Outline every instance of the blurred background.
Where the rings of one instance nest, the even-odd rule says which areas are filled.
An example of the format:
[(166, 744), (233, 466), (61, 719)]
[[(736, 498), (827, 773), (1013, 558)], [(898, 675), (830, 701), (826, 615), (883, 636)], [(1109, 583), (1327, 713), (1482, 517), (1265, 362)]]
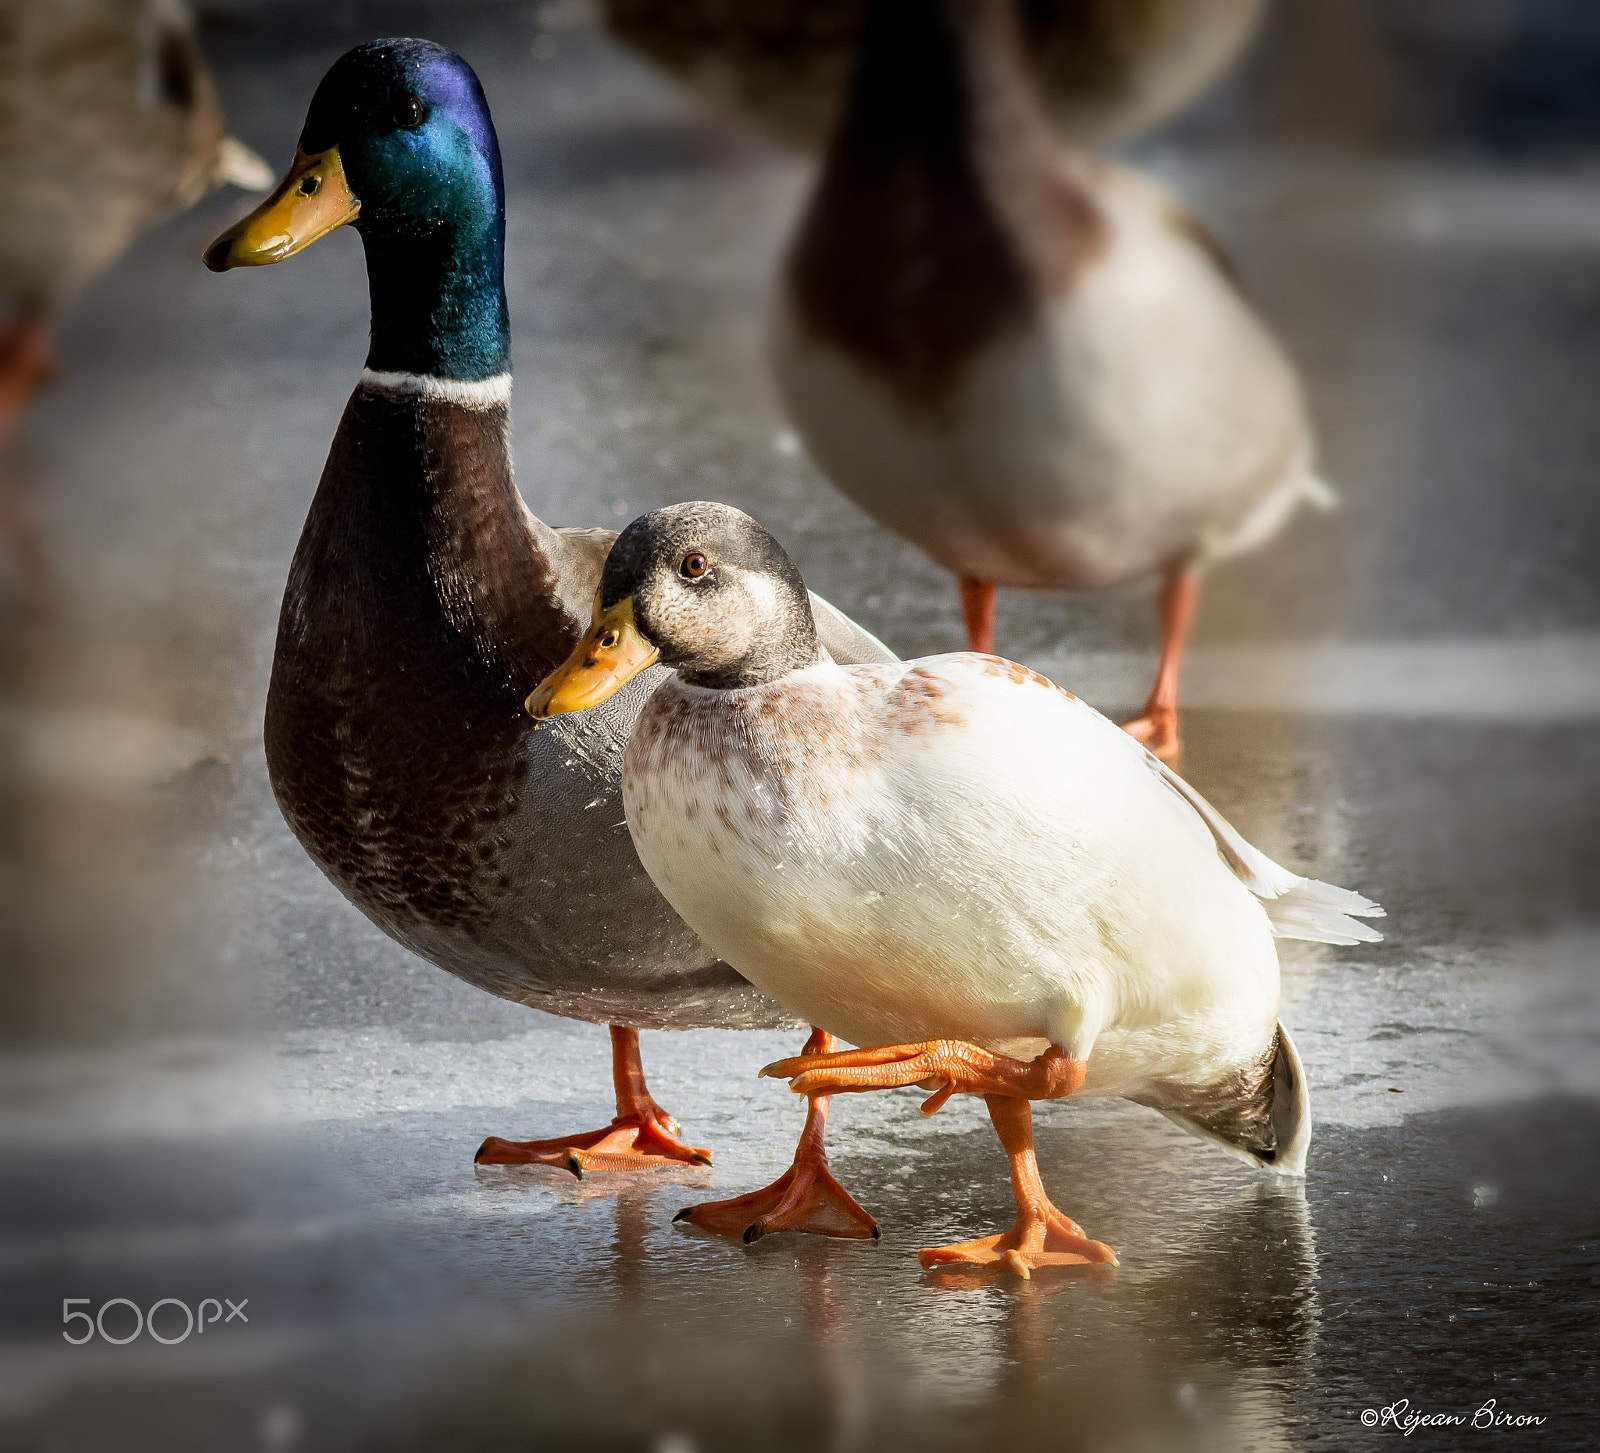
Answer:
[[(100, 119), (105, 158), (164, 103), (184, 177), (137, 184), (109, 222), (27, 189), (55, 134), (93, 120), (106, 80), (49, 112), (37, 91), (54, 51), (29, 26), (45, 11), (93, 26), (96, 0), (0, 5), (0, 195), (28, 197), (0, 229), (64, 208), (85, 256), (59, 288), (14, 286), (10, 380), (54, 375), (7, 433), (0, 621), (0, 1156), (0, 1449), (383, 1449), (1348, 1448), (1398, 1435), (1360, 1416), (1392, 1405), (1470, 1415), (1487, 1399), (1544, 1424), (1475, 1438), (1594, 1447), (1600, 1102), (1596, 817), (1600, 748), (1600, 10), (1583, 0), (1271, 0), (1243, 56), (1195, 106), (1120, 152), (1182, 193), (1235, 255), (1247, 293), (1303, 371), (1339, 513), (1298, 519), (1273, 546), (1215, 574), (1185, 677), (1185, 774), (1274, 857), (1383, 902), (1385, 942), (1352, 950), (1285, 945), (1285, 1012), (1308, 1064), (1319, 1131), (1305, 1188), (1273, 1188), (1147, 1111), (1118, 1102), (1040, 1108), (1040, 1164), (1059, 1201), (1125, 1258), (1112, 1282), (921, 1274), (914, 1250), (1005, 1219), (1009, 1190), (979, 1105), (920, 1121), (912, 1093), (848, 1098), (834, 1107), (833, 1165), (885, 1228), (877, 1245), (778, 1236), (744, 1249), (671, 1226), (680, 1204), (761, 1184), (787, 1164), (802, 1107), (754, 1072), (793, 1036), (709, 1031), (645, 1036), (652, 1087), (718, 1167), (575, 1182), (557, 1170), (473, 1168), (478, 1140), (609, 1119), (602, 1032), (472, 991), (383, 938), (315, 871), (276, 813), (262, 760), (261, 716), (280, 591), (323, 457), (366, 350), (367, 298), (358, 240), (339, 235), (282, 267), (212, 277), (202, 246), (253, 203), (218, 181), (287, 163), (317, 79), (345, 48), (378, 35), (424, 35), (460, 51), (482, 76), (506, 160), (517, 477), (533, 509), (552, 524), (615, 526), (662, 503), (710, 496), (750, 510), (787, 544), (809, 583), (906, 656), (964, 645), (950, 577), (847, 503), (814, 468), (780, 410), (763, 353), (763, 303), (815, 163), (684, 87), (611, 35), (585, 0), (215, 0), (158, 34), (139, 107)], [(1000, 594), (997, 646), (1114, 713), (1138, 707), (1155, 657), (1149, 597)], [(62, 1299), (249, 1303), (240, 1316), (166, 1346), (116, 1308), (86, 1346), (62, 1339)]]

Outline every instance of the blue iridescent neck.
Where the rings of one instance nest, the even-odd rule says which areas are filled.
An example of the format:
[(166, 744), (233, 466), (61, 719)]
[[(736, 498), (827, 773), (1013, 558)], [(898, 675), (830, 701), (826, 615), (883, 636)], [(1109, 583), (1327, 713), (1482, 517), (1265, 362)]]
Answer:
[(416, 236), (386, 228), (363, 228), (371, 303), (371, 338), (366, 367), (376, 371), (420, 374), (455, 380), (482, 380), (509, 371), (510, 331), (504, 284), (504, 215), (496, 203), (488, 217), (466, 215)]

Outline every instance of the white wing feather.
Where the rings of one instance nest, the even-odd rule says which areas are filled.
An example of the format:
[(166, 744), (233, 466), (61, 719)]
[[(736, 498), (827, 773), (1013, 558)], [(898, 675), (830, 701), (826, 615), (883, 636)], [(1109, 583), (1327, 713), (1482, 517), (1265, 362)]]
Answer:
[(1147, 764), (1164, 785), (1182, 799), (1204, 822), (1229, 868), (1251, 892), (1264, 901), (1274, 936), (1345, 945), (1380, 941), (1384, 935), (1356, 919), (1386, 916), (1382, 908), (1356, 892), (1297, 875), (1277, 863), (1245, 840), (1200, 793), (1152, 754), (1145, 752)]

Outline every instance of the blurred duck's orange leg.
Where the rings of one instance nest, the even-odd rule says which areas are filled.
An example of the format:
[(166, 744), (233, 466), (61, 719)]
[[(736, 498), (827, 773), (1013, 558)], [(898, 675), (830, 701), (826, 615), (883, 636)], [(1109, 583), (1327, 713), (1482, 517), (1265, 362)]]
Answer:
[(971, 651), (992, 655), (994, 649), (994, 627), (996, 596), (996, 587), (991, 583), (965, 576), (960, 578), (960, 592), (963, 615)]
[(8, 446), (16, 432), (18, 423), (35, 394), (54, 378), (57, 370), (45, 325), (38, 316), (28, 316), (0, 328), (0, 447)]
[[(830, 1173), (824, 1142), (828, 1096), (812, 1096), (809, 1102), (806, 1121), (792, 1166), (769, 1187), (733, 1199), (687, 1207), (674, 1218), (704, 1230), (741, 1239), (748, 1244), (773, 1231), (799, 1231), (846, 1239), (876, 1239), (880, 1233), (875, 1221)], [(807, 1057), (830, 1053), (835, 1043), (833, 1036), (815, 1029), (802, 1052)]]
[(677, 1163), (710, 1165), (712, 1152), (685, 1144), (679, 1137), (679, 1125), (649, 1094), (640, 1060), (638, 1030), (611, 1025), (614, 1077), (618, 1114), (607, 1128), (543, 1141), (517, 1142), (489, 1136), (479, 1149), (474, 1160), (480, 1164), (546, 1164), (560, 1166), (581, 1177), (585, 1172), (630, 1170)]
[(1159, 608), (1162, 631), (1162, 646), (1156, 679), (1147, 703), (1138, 717), (1124, 724), (1124, 729), (1165, 762), (1176, 762), (1181, 747), (1177, 706), (1178, 680), (1182, 655), (1190, 633), (1197, 607), (1200, 589), (1199, 574), (1190, 566), (1178, 566), (1170, 572), (1161, 592)]
[(42, 590), (48, 573), (41, 531), (12, 471), (9, 453), (24, 414), (36, 393), (55, 376), (56, 368), (45, 325), (37, 316), (28, 316), (0, 329), (0, 530), (12, 553), (25, 586), (31, 592)]

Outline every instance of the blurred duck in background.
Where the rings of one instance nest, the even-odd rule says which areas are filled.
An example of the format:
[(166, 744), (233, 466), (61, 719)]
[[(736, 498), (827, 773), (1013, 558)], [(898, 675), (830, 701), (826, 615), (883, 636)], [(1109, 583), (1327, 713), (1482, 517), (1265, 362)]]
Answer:
[(29, 402), (54, 371), (49, 325), (53, 316), (148, 228), (224, 183), (261, 191), (274, 180), (266, 163), (228, 133), (214, 83), (199, 51), (191, 17), (179, 0), (0, 0), (0, 189), (8, 200), (0, 216), (0, 472), (0, 521), (27, 584), (37, 588), (44, 575), (43, 546), (4, 460)]
[[(605, 21), (612, 34), (658, 63), (719, 107), (749, 119), (786, 144), (813, 151), (825, 150), (843, 113), (872, 0), (601, 0)], [(1209, 87), (1253, 35), (1266, 0), (1018, 0), (1017, 16), (1043, 104), (1056, 131), (1080, 145), (1102, 143), (1137, 134), (1180, 110)]]
[(1311, 1133), (1306, 1077), (1279, 1012), (1278, 936), (1347, 944), (1381, 937), (1358, 919), (1383, 912), (1358, 894), (1291, 873), (1251, 846), (1182, 779), (1092, 709), (1032, 671), (992, 656), (966, 653), (843, 668), (819, 641), (804, 583), (777, 541), (744, 513), (701, 502), (661, 509), (632, 522), (606, 561), (589, 632), (565, 665), (529, 697), (529, 711), (545, 717), (589, 707), (657, 657), (675, 670), (640, 713), (624, 760), (623, 801), (638, 854), (668, 902), (750, 981), (863, 1050), (786, 1059), (762, 1072), (793, 1078), (797, 1093), (821, 1093), (923, 1085), (930, 1114), (954, 1093), (983, 1094), (1010, 1161), (1019, 1219), (1011, 1231), (922, 1252), (923, 1263), (998, 1264), (1023, 1276), (1043, 1265), (1116, 1261), (1047, 1199), (1035, 1161), (1029, 1100), (1116, 1095), (1147, 1105), (1259, 1168), (1301, 1176)]
[[(510, 339), (504, 280), (504, 191), (498, 144), (478, 78), (462, 58), (429, 41), (398, 39), (360, 45), (332, 66), (314, 94), (293, 163), (274, 194), (206, 251), (213, 271), (279, 262), (348, 223), (364, 241), (372, 307), (368, 362), (339, 426), (292, 564), (284, 598), (266, 708), (265, 749), (273, 789), (287, 822), (318, 866), (358, 909), (403, 946), (481, 989), (549, 1012), (610, 1026), (617, 1116), (603, 1129), (538, 1141), (485, 1140), (479, 1163), (558, 1165), (577, 1174), (709, 1161), (649, 1093), (640, 1060), (639, 1028), (775, 1027), (789, 1016), (708, 949), (667, 905), (638, 862), (620, 812), (621, 755), (634, 720), (663, 673), (648, 673), (597, 711), (537, 731), (522, 706), (529, 684), (554, 668), (578, 641), (614, 531), (551, 528), (530, 512), (512, 479)], [(796, 1167), (759, 1208), (736, 1209), (738, 1235), (793, 1228), (849, 1237), (875, 1236), (876, 1224), (827, 1173), (823, 1101), (813, 1103)], [(876, 640), (818, 599), (822, 637), (837, 660), (893, 660)]]
[(1331, 499), (1314, 470), (1311, 430), (1296, 372), (1240, 295), (1226, 260), (1201, 224), (1155, 182), (1061, 144), (1043, 77), (1086, 98), (1077, 110), (1058, 105), (1081, 136), (1120, 135), (1154, 121), (1190, 96), (1247, 33), (1256, 7), (1168, 6), (1083, 6), (1077, 13), (1083, 65), (1074, 73), (1029, 54), (1028, 6), (1017, 0), (872, 0), (861, 22), (854, 67), (815, 188), (781, 267), (772, 331), (773, 358), (783, 398), (812, 455), (841, 491), (958, 576), (969, 646), (992, 651), (996, 588), (1094, 590), (1159, 579), (1162, 653), (1152, 693), (1128, 731), (1166, 761), (1178, 756), (1177, 675), (1206, 566), (1265, 542), (1303, 502)]

